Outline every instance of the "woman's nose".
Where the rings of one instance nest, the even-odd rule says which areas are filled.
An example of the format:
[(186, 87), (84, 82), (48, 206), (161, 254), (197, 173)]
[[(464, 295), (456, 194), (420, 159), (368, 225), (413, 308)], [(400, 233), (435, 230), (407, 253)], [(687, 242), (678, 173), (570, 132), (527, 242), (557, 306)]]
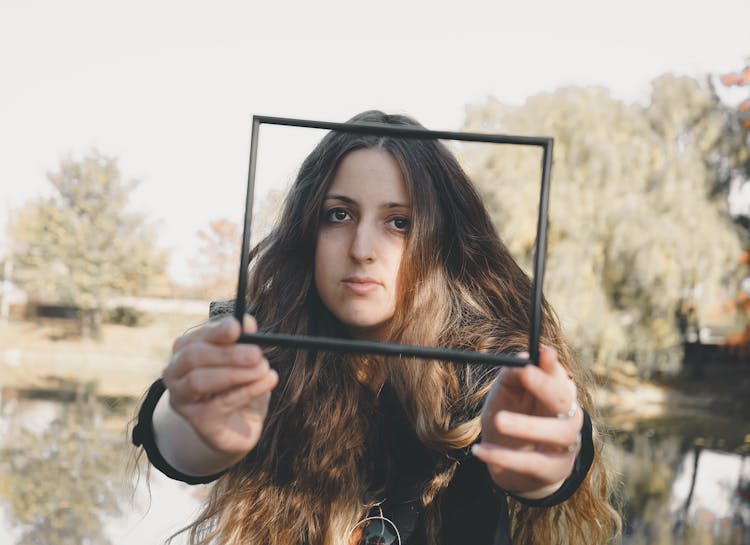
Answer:
[(375, 259), (376, 253), (376, 234), (374, 228), (363, 223), (359, 223), (355, 229), (354, 236), (351, 243), (350, 252), (352, 258), (357, 261), (371, 261)]

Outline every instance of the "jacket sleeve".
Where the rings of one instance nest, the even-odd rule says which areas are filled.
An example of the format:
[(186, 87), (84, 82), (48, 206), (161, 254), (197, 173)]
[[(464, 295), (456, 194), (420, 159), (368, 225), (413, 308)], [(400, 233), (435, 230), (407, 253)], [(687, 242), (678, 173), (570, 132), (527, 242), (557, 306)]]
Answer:
[(159, 400), (166, 389), (162, 379), (158, 379), (151, 386), (139, 410), (137, 422), (132, 432), (132, 443), (136, 446), (142, 446), (151, 464), (169, 478), (191, 484), (203, 484), (211, 482), (219, 478), (224, 472), (206, 476), (191, 476), (177, 470), (166, 461), (158, 450), (155, 439), (152, 419), (155, 408)]
[[(224, 472), (212, 475), (198, 477), (185, 474), (172, 467), (163, 457), (157, 447), (154, 434), (152, 417), (157, 404), (166, 388), (161, 377), (152, 384), (139, 410), (137, 422), (132, 432), (132, 443), (136, 446), (142, 446), (151, 464), (161, 472), (170, 478), (190, 484), (203, 484), (211, 482), (220, 477)], [(234, 299), (224, 301), (214, 301), (210, 303), (209, 312), (209, 319), (212, 320), (227, 315), (231, 315), (234, 309)]]

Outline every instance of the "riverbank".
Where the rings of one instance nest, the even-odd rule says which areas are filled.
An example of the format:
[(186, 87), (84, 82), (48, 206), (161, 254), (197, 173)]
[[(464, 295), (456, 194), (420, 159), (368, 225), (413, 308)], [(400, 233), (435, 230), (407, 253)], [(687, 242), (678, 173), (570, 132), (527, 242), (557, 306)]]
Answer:
[[(102, 397), (139, 398), (145, 389), (161, 372), (169, 357), (173, 339), (206, 319), (203, 315), (160, 314), (151, 316), (147, 324), (136, 327), (104, 324), (100, 340), (81, 339), (72, 334), (72, 324), (62, 320), (18, 321), (0, 324), (0, 387), (7, 389), (51, 391), (82, 383), (90, 383)], [(713, 376), (699, 379), (643, 380), (637, 377), (633, 364), (624, 363), (610, 368), (594, 368), (595, 384), (593, 394), (595, 405), (606, 419), (619, 429), (626, 429), (638, 420), (661, 417), (666, 414), (697, 414), (714, 413), (750, 416), (750, 401), (746, 393), (750, 390), (750, 366), (741, 367), (728, 380), (726, 376)]]
[[(744, 449), (750, 442), (750, 427), (746, 425), (738, 429), (737, 422), (750, 422), (750, 365), (739, 366), (730, 373), (722, 374), (711, 374), (701, 377), (683, 375), (647, 381), (637, 377), (635, 367), (629, 363), (623, 363), (610, 369), (593, 369), (596, 385), (593, 391), (594, 403), (609, 428), (624, 432), (636, 432), (642, 427), (670, 428), (684, 436), (696, 436), (699, 445), (701, 434), (705, 435), (707, 427), (728, 427), (720, 435), (733, 444), (732, 450), (742, 444)], [(729, 445), (717, 445), (722, 448)]]
[(69, 383), (93, 383), (100, 395), (116, 397), (138, 397), (152, 380), (159, 375), (168, 360), (173, 339), (205, 320), (205, 316), (191, 315), (153, 315), (145, 325), (134, 327), (106, 324), (102, 327), (101, 338), (97, 340), (78, 338), (73, 331), (73, 324), (63, 320), (13, 321), (0, 325), (0, 385), (3, 389), (40, 390), (54, 389)]

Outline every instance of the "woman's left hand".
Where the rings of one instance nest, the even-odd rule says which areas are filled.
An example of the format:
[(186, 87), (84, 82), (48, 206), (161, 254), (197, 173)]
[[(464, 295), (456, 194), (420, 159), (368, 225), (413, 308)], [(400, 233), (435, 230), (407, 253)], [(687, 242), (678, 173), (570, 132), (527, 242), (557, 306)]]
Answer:
[(529, 499), (543, 498), (555, 492), (571, 473), (581, 442), (580, 432), (583, 422), (583, 414), (577, 400), (575, 385), (558, 359), (556, 349), (542, 346), (540, 353), (538, 367), (530, 364), (522, 368), (502, 368), (485, 402), (481, 417), (481, 442), (473, 447), (472, 453), (487, 465), (492, 478), (496, 485), (510, 493)]

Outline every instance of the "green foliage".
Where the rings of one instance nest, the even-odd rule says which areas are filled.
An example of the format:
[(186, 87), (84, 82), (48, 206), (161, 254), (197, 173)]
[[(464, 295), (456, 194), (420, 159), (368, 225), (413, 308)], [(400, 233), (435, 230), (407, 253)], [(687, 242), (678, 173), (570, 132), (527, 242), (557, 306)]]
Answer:
[(22, 529), (17, 545), (110, 545), (103, 528), (104, 516), (120, 514), (119, 499), (129, 493), (122, 484), (126, 462), (124, 453), (128, 452), (124, 437), (103, 427), (100, 420), (101, 411), (94, 406), (77, 403), (40, 435), (23, 430), (8, 438), (0, 455), (0, 467), (3, 478), (2, 493), (7, 497), (8, 513), (13, 523)]
[[(732, 87), (742, 87), (747, 89), (747, 98), (735, 108), (727, 108), (725, 112), (727, 119), (728, 134), (726, 139), (727, 145), (724, 154), (728, 159), (724, 167), (724, 182), (730, 184), (730, 196), (742, 188), (745, 184), (750, 183), (750, 57), (747, 57), (744, 69), (739, 72), (732, 72), (719, 76), (716, 91), (721, 92), (723, 88)], [(746, 206), (740, 206), (733, 211), (739, 216), (737, 219), (750, 227), (750, 216)]]
[(127, 326), (130, 327), (136, 327), (145, 325), (151, 320), (148, 314), (130, 306), (118, 306), (107, 310), (104, 315), (104, 320), (108, 323)]
[[(635, 359), (642, 374), (675, 369), (681, 357), (680, 340), (674, 313), (687, 290), (697, 299), (696, 304), (704, 311), (721, 297), (729, 274), (736, 269), (741, 249), (740, 238), (727, 213), (725, 196), (716, 193), (715, 162), (727, 143), (723, 139), (725, 127), (720, 108), (710, 91), (694, 79), (667, 75), (654, 81), (649, 106), (631, 105), (612, 98), (604, 88), (568, 88), (530, 98), (522, 107), (510, 108), (493, 100), (469, 109), (465, 129), (555, 137), (552, 176), (547, 272), (544, 291), (560, 314), (566, 330), (584, 358), (606, 365), (620, 358)], [(467, 170), (483, 191), (500, 235), (523, 264), (530, 265), (535, 235), (541, 153), (537, 150), (507, 146), (473, 145), (466, 148), (464, 156)]]
[(166, 262), (165, 254), (155, 248), (153, 231), (144, 224), (143, 216), (127, 211), (128, 198), (136, 183), (123, 181), (115, 159), (104, 156), (94, 151), (79, 161), (68, 159), (62, 161), (58, 172), (47, 175), (54, 189), (53, 196), (32, 201), (14, 216), (9, 232), (13, 245), (15, 279), (34, 299), (77, 306), (80, 310), (81, 324), (96, 334), (105, 300), (115, 295), (134, 294), (144, 290), (150, 280), (163, 272)]

